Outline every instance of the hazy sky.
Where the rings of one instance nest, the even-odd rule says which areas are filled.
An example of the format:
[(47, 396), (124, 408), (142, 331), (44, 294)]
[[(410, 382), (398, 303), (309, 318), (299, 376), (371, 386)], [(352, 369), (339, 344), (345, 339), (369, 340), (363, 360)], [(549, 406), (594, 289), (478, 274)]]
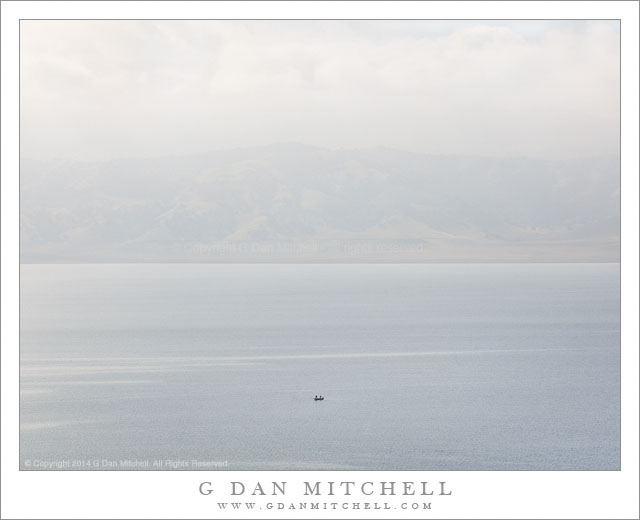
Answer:
[(619, 153), (619, 22), (577, 22), (313, 21), (21, 21), (21, 151), (23, 157), (93, 160), (127, 156), (169, 155), (292, 141), (333, 148), (384, 146), (425, 153), (566, 158)]

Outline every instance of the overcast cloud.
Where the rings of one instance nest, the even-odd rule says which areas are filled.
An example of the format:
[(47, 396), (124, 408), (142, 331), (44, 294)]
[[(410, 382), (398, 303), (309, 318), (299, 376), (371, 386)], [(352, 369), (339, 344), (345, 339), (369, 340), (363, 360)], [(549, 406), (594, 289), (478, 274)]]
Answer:
[(617, 22), (443, 22), (145, 21), (22, 21), (21, 30), (21, 156), (36, 159), (57, 158), (91, 160), (130, 156), (175, 155), (226, 148), (294, 141), (332, 148), (383, 146), (425, 153), (546, 158), (568, 158), (619, 153), (619, 31)]

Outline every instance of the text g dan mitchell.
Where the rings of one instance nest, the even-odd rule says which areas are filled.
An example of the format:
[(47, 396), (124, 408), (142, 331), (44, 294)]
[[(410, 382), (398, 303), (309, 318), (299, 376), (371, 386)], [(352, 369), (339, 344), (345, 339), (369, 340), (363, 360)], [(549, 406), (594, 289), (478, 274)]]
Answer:
[[(297, 494), (301, 493), (306, 496), (349, 496), (353, 495), (376, 496), (449, 496), (453, 492), (449, 489), (446, 481), (365, 481), (361, 482), (351, 481), (323, 481), (310, 482), (306, 481), (301, 484), (302, 488), (295, 490)], [(286, 496), (288, 488), (286, 480), (278, 482), (272, 481), (267, 483), (234, 481), (228, 482), (223, 489), (215, 489), (211, 481), (204, 481), (199, 484), (199, 493), (205, 496), (219, 494), (230, 496)]]

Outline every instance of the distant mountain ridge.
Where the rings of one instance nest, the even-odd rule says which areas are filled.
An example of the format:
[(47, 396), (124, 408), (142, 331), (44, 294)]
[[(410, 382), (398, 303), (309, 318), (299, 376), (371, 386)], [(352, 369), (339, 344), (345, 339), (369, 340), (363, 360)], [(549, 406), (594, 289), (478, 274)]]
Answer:
[(345, 150), (332, 150), (297, 144), (283, 144), (168, 158), (126, 159), (91, 163), (21, 160), (21, 262), (218, 261), (619, 261), (620, 225), (620, 165), (618, 157), (549, 161), (518, 158), (493, 158), (425, 155), (382, 148)]

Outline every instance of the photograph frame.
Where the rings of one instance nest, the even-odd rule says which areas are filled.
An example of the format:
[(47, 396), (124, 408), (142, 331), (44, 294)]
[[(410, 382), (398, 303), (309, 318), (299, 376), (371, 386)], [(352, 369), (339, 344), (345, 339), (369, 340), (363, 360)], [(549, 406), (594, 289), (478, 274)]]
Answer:
[[(394, 517), (417, 518), (425, 512), (395, 509), (391, 512), (383, 507), (364, 510), (291, 511), (265, 506), (259, 510), (220, 511), (215, 505), (220, 498), (233, 500), (231, 482), (245, 482), (248, 488), (255, 481), (285, 482), (295, 490), (287, 494), (287, 501), (303, 501), (304, 482), (353, 481), (389, 482), (393, 473), (393, 479), (398, 482), (415, 481), (445, 482), (445, 490), (451, 490), (451, 495), (435, 496), (428, 514), (440, 518), (575, 518), (602, 517), (633, 518), (634, 486), (637, 482), (637, 447), (634, 453), (630, 447), (637, 438), (637, 410), (634, 418), (630, 411), (635, 404), (637, 409), (637, 394), (633, 397), (633, 391), (637, 386), (637, 368), (633, 369), (633, 360), (637, 361), (637, 351), (622, 346), (634, 341), (633, 320), (631, 315), (637, 308), (637, 282), (633, 291), (628, 288), (633, 284), (633, 271), (637, 266), (637, 233), (627, 220), (637, 212), (637, 189), (634, 200), (631, 194), (638, 181), (625, 174), (637, 164), (637, 158), (629, 148), (637, 131), (637, 99), (635, 112), (625, 92), (637, 92), (637, 73), (634, 85), (621, 80), (621, 127), (621, 197), (622, 201), (621, 286), (623, 312), (621, 350), (623, 361), (621, 365), (622, 375), (621, 391), (622, 409), (621, 447), (623, 451), (622, 468), (619, 472), (574, 472), (518, 471), (394, 471), (390, 472), (360, 471), (337, 472), (333, 470), (292, 472), (254, 470), (247, 472), (225, 471), (205, 474), (201, 471), (169, 472), (144, 471), (92, 472), (16, 472), (15, 435), (15, 402), (7, 406), (5, 355), (12, 370), (16, 367), (16, 349), (3, 348), (3, 458), (2, 465), (4, 497), (10, 488), (10, 506), (2, 511), (16, 518), (38, 517), (51, 518), (66, 514), (71, 518), (84, 516), (91, 511), (98, 517), (116, 517), (126, 511), (131, 518), (203, 518), (224, 515), (235, 518), (246, 517), (266, 518), (293, 517), (315, 518), (331, 516), (362, 518), (366, 517), (381, 518)], [(9, 234), (5, 234), (6, 218), (5, 211), (11, 211), (15, 216), (15, 203), (7, 210), (3, 194), (3, 299), (6, 303), (6, 288), (15, 299), (16, 291), (15, 266), (16, 253), (19, 249), (19, 238), (14, 227)], [(637, 20), (633, 29), (630, 21), (635, 3), (619, 2), (608, 8), (604, 2), (595, 2), (590, 5), (572, 5), (563, 2), (564, 12), (617, 12), (621, 21), (623, 35), (628, 22), (631, 35), (630, 41), (637, 40)], [(3, 15), (11, 9), (9, 19), (13, 26), (6, 38), (14, 37), (16, 21), (32, 19), (24, 16), (24, 11), (31, 13), (41, 10), (42, 6), (23, 2), (16, 2), (10, 7), (4, 2)], [(172, 2), (150, 2), (124, 8), (124, 13), (136, 9), (140, 12), (178, 12), (184, 9)], [(17, 140), (15, 134), (8, 139), (6, 128), (15, 128), (15, 106), (7, 118), (3, 115), (3, 149), (11, 149)], [(626, 55), (622, 61), (621, 74), (633, 76), (633, 67), (626, 68), (629, 55), (628, 46), (621, 36), (621, 55)], [(12, 324), (9, 342), (15, 345), (16, 308), (6, 317), (7, 306), (3, 302), (3, 319), (8, 318)], [(203, 6), (192, 5), (183, 10), (192, 13), (197, 11), (218, 12), (221, 7), (202, 2)], [(398, 9), (388, 3), (370, 3), (365, 3), (375, 11), (386, 9), (389, 14)], [(303, 9), (300, 3), (292, 8), (284, 3), (270, 3), (281, 13)], [(213, 501), (200, 491), (203, 482), (210, 482), (215, 492)], [(3, 154), (3, 171), (15, 171), (18, 161), (15, 152), (9, 159), (11, 167), (4, 167), (7, 154)], [(3, 36), (3, 71), (15, 64), (15, 60), (5, 60), (5, 36)], [(111, 496), (119, 498), (119, 503), (103, 504), (105, 489)], [(439, 3), (439, 8), (451, 11), (459, 9), (454, 2)], [(66, 4), (65, 8), (72, 12), (87, 10), (89, 5), (74, 6)], [(105, 14), (124, 6), (108, 6), (96, 1)], [(225, 5), (234, 12), (247, 8), (234, 2)], [(417, 1), (418, 12), (431, 11), (433, 7)], [(3, 192), (15, 193), (16, 178), (12, 176), (10, 185)], [(489, 2), (491, 10), (505, 10), (500, 2)], [(312, 10), (325, 10), (327, 3), (314, 3)], [(543, 496), (532, 497), (532, 490), (544, 488)], [(371, 503), (385, 503), (385, 497), (378, 494)], [(361, 5), (349, 4), (353, 12), (363, 12)], [(401, 13), (415, 9), (409, 3), (400, 8)], [(8, 392), (15, 399), (15, 378)], [(392, 505), (397, 507), (402, 500), (393, 496)], [(518, 2), (508, 2), (510, 10), (517, 7)], [(3, 109), (5, 106), (5, 82), (3, 78)], [(3, 188), (6, 188), (7, 175), (3, 175)], [(101, 510), (96, 510), (96, 503), (104, 505)], [(540, 10), (535, 6), (526, 6), (530, 10)], [(5, 327), (3, 327), (3, 343), (5, 347)], [(251, 2), (251, 8), (260, 11), (255, 5)], [(7, 441), (6, 431), (12, 431)], [(515, 483), (512, 473), (518, 473)], [(258, 478), (255, 472), (266, 475)], [(7, 255), (7, 244), (12, 256)], [(9, 277), (14, 283), (5, 283)], [(637, 339), (637, 317), (635, 335)], [(604, 512), (612, 516), (601, 516)]]

